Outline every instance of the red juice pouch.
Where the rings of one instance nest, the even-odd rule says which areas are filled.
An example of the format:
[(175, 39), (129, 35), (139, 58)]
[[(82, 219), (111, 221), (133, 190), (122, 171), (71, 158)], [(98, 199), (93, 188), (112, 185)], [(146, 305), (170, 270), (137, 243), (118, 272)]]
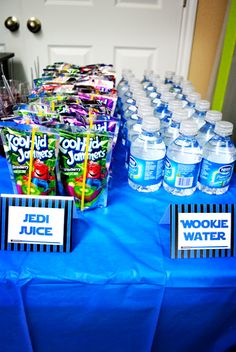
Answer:
[(82, 210), (87, 209), (91, 209), (99, 207), (104, 207), (107, 205), (108, 189), (108, 180), (112, 149), (112, 136), (109, 132), (99, 133), (91, 130), (85, 131), (79, 131), (72, 132), (69, 130), (59, 130), (60, 137), (59, 152), (58, 161), (59, 159), (59, 171), (60, 187), (63, 194), (72, 196), (74, 197), (76, 206)]
[(56, 195), (56, 166), (58, 153), (59, 135), (54, 131), (40, 126), (18, 125), (9, 123), (9, 126), (4, 125), (1, 131), (1, 135), (3, 140), (3, 144), (13, 186), (14, 192), (19, 194), (38, 195)]

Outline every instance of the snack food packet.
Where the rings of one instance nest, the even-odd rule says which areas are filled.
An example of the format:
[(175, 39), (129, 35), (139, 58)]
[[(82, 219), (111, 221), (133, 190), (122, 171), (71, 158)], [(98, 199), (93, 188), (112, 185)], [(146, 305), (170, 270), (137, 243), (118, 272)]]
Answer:
[(76, 206), (81, 210), (99, 207), (104, 207), (107, 205), (108, 189), (109, 169), (111, 160), (112, 148), (112, 142), (113, 136), (108, 132), (96, 132), (91, 130), (81, 131), (77, 127), (73, 127), (66, 130), (59, 130), (60, 137), (59, 152), (58, 158), (60, 187), (58, 188), (66, 195), (74, 196)]
[(3, 144), (13, 186), (14, 192), (19, 194), (38, 195), (56, 195), (56, 166), (58, 153), (59, 135), (54, 131), (41, 126), (21, 125), (14, 123), (7, 123), (2, 124), (1, 135), (3, 140)]

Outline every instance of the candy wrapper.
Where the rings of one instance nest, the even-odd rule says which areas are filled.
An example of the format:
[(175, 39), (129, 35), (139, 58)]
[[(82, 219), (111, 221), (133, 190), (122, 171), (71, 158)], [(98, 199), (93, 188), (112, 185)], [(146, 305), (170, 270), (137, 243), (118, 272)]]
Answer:
[(78, 131), (74, 132), (63, 130), (59, 130), (60, 137), (59, 152), (59, 166), (60, 188), (65, 195), (69, 195), (74, 197), (76, 206), (82, 210), (86, 209), (90, 209), (98, 207), (104, 207), (107, 205), (108, 189), (109, 167), (110, 167), (112, 147), (112, 136), (108, 133), (94, 132), (89, 130), (85, 132)]
[(56, 195), (56, 166), (58, 153), (59, 135), (56, 133), (40, 126), (31, 126), (19, 125), (12, 123), (8, 123), (8, 127), (3, 125), (1, 132), (4, 148), (13, 185), (14, 192), (19, 194), (38, 195)]

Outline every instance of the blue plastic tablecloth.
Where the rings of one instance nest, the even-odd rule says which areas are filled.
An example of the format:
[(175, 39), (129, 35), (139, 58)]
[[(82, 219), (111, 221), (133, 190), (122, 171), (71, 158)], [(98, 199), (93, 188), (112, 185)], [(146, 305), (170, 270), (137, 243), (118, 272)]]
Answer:
[[(70, 254), (60, 253), (46, 253), (0, 252), (0, 351), (19, 352), (37, 351), (42, 352), (63, 351), (78, 352), (82, 351), (145, 352), (149, 351), (166, 352), (211, 351), (224, 352), (236, 345), (236, 258), (189, 259), (170, 260), (169, 252), (170, 242), (168, 225), (159, 225), (160, 220), (170, 203), (234, 203), (236, 192), (236, 178), (234, 177), (230, 190), (225, 196), (208, 196), (198, 191), (192, 196), (184, 199), (169, 195), (162, 189), (152, 194), (142, 194), (132, 190), (127, 184), (126, 173), (117, 159), (114, 164), (108, 207), (80, 213), (73, 226), (73, 250)], [(12, 188), (5, 159), (0, 157), (0, 193), (12, 193)]]

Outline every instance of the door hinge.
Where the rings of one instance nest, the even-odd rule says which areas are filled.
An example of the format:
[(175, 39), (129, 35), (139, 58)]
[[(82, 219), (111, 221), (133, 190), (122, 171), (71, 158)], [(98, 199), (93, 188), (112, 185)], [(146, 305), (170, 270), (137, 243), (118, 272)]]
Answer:
[(187, 5), (187, 0), (183, 0), (183, 7), (184, 9)]

